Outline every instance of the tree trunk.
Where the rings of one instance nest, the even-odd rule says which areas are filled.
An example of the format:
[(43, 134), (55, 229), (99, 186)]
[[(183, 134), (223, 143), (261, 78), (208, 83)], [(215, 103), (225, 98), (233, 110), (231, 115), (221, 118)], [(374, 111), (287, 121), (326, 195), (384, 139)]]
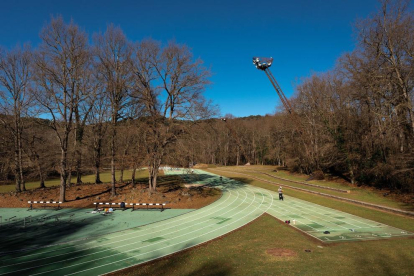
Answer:
[(351, 184), (355, 184), (355, 176), (354, 171), (351, 164), (350, 166), (349, 164), (349, 172), (350, 176)]
[(60, 197), (59, 201), (61, 202), (65, 202), (66, 201), (65, 196), (66, 189), (67, 173), (67, 150), (66, 148), (62, 148), (61, 151), (61, 174), (60, 193)]
[(72, 170), (72, 161), (71, 159), (68, 163), (70, 164), (66, 167), (68, 168), (67, 175), (66, 185), (69, 187), (71, 187)]
[(157, 178), (158, 174), (158, 170), (154, 168), (153, 167), (150, 174), (149, 183), (150, 187), (149, 192), (150, 190), (150, 195), (155, 192), (156, 192)]
[(82, 178), (81, 180), (82, 174), (81, 170), (82, 160), (81, 162), (82, 156), (81, 151), (78, 149), (76, 164), (76, 176), (77, 174), (76, 180), (76, 184), (82, 184)]
[[(78, 128), (78, 124), (76, 124), (76, 126), (74, 136), (75, 136), (73, 150), (72, 157), (70, 161), (70, 166), (69, 166), (71, 170), (69, 174), (69, 181), (67, 182), (68, 186), (71, 186), (72, 168), (72, 164), (74, 161), (75, 165), (75, 171), (77, 176), (77, 171), (78, 169), (77, 164), (77, 160), (78, 142), (78, 137), (77, 139), (79, 129)], [(76, 182), (75, 180), (75, 184), (76, 186)], [(76, 118), (77, 115), (75, 115)], [(76, 114), (76, 112), (74, 113)]]
[[(82, 174), (82, 145), (84, 129), (83, 125), (81, 123), (77, 123), (77, 126), (75, 132), (75, 137), (76, 143), (75, 141), (76, 148), (75, 146), (76, 166), (75, 165), (76, 172), (76, 184), (82, 184), (82, 178), (81, 180)], [(76, 114), (76, 120), (79, 121), (80, 119), (78, 114)]]
[(15, 166), (14, 171), (16, 186), (15, 185), (16, 192), (21, 192), (20, 166), (19, 149), (19, 141), (18, 137), (19, 127), (18, 122), (17, 115), (15, 115), (15, 119), (14, 124), (15, 124), (14, 143), (14, 150), (15, 154), (14, 159)]
[(154, 177), (155, 173), (154, 172), (153, 173), (154, 169), (151, 165), (149, 168), (149, 194), (150, 196), (153, 190), (153, 184), (154, 180), (152, 180), (156, 177)]
[(122, 184), (124, 182), (123, 177), (124, 173), (124, 169), (122, 165), (120, 172), (120, 180), (119, 180)]
[(100, 179), (100, 170), (101, 152), (101, 140), (102, 139), (98, 138), (97, 146), (95, 148), (95, 184), (99, 184), (103, 182)]
[(103, 182), (100, 180), (100, 176), (99, 167), (96, 168), (95, 179), (95, 184), (99, 184)]
[(94, 147), (95, 153), (95, 184), (99, 184), (103, 182), (100, 179), (100, 166), (101, 160), (102, 140), (102, 125), (100, 124), (98, 125), (97, 134), (98, 135), (97, 139), (95, 139)]
[(16, 192), (21, 192), (20, 177), (19, 169), (18, 164), (19, 164), (18, 159), (18, 151), (16, 148), (15, 153), (15, 167), (14, 171), (15, 177), (15, 186)]
[(42, 170), (40, 165), (38, 165), (38, 169), (40, 181), (40, 185), (39, 188), (45, 188), (45, 177)]
[(45, 175), (42, 169), (42, 165), (41, 167), (40, 162), (38, 155), (35, 155), (34, 157), (34, 161), (36, 162), (39, 175), (40, 181), (39, 189), (40, 188), (45, 188)]
[[(22, 191), (26, 191), (24, 178), (23, 171), (22, 152), (22, 147), (21, 128), (21, 124), (19, 121), (19, 127), (17, 135), (18, 137), (18, 151), (19, 165), (20, 183), (21, 189)], [(19, 120), (20, 122), (20, 117)]]
[(156, 192), (157, 180), (158, 175), (159, 171), (158, 169), (159, 169), (161, 161), (161, 157), (159, 157), (164, 155), (161, 153), (157, 153), (156, 156), (152, 156), (149, 168), (149, 175), (150, 173), (149, 182), (149, 192), (151, 196), (151, 193)]
[(137, 166), (135, 162), (134, 161), (133, 169), (131, 177), (131, 182), (134, 187), (135, 185), (135, 178), (136, 170)]
[[(115, 196), (116, 194), (116, 190), (115, 183), (116, 185), (115, 170), (115, 146), (116, 126), (116, 115), (114, 115), (112, 117), (112, 126), (111, 145), (111, 186), (112, 184), (111, 196)], [(118, 112), (114, 113), (116, 114)]]

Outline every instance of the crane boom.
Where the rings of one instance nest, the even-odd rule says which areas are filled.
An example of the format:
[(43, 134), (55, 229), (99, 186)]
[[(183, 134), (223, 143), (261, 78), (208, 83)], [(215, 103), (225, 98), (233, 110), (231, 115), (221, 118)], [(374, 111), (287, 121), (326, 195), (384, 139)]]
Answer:
[(256, 67), (258, 69), (264, 71), (267, 76), (272, 84), (278, 95), (282, 103), (285, 108), (289, 113), (293, 115), (294, 111), (290, 103), (273, 75), (269, 69), (272, 64), (273, 60), (273, 58), (265, 58), (253, 57), (253, 63)]
[(299, 136), (302, 141), (307, 157), (310, 158), (310, 152), (309, 147), (307, 143), (304, 138), (303, 129), (299, 116), (294, 110), (292, 106), (280, 87), (269, 68), (272, 64), (274, 58), (265, 58), (253, 57), (253, 63), (257, 69), (264, 71), (271, 82), (277, 93), (285, 108), (289, 113), (291, 118), (294, 122), (299, 133)]

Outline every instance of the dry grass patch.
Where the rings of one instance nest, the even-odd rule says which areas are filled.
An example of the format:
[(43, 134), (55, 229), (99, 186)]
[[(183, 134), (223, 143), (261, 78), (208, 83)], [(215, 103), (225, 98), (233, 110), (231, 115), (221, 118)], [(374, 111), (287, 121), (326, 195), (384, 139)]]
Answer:
[(265, 259), (269, 262), (278, 262), (293, 261), (297, 259), (297, 253), (293, 250), (285, 248), (270, 248), (265, 251), (264, 258)]
[(298, 254), (294, 251), (289, 249), (279, 248), (272, 248), (267, 250), (266, 249), (266, 254), (273, 256), (280, 257), (292, 257), (297, 255)]

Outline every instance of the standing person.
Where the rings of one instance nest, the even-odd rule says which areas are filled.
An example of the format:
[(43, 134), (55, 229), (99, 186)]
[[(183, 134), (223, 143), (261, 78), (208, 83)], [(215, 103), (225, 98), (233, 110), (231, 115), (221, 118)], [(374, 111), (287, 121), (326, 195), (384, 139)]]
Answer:
[(278, 190), (279, 196), (279, 200), (282, 200), (283, 202), (283, 193), (282, 186), (280, 186)]

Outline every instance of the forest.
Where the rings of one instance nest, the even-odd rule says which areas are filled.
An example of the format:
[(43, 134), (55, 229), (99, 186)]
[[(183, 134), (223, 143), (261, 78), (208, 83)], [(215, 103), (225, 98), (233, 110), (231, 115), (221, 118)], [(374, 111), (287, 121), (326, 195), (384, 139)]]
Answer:
[(219, 107), (202, 95), (211, 84), (211, 70), (204, 65), (202, 60), (194, 58), (188, 46), (171, 41), (166, 44), (155, 40), (129, 41), (120, 27), (109, 25), (104, 33), (88, 34), (74, 22), (65, 22), (62, 17), (53, 17), (40, 32), (41, 43), (35, 48), (25, 45), (10, 49), (0, 48), (0, 183), (6, 184), (14, 183), (16, 192), (25, 191), (25, 181), (38, 179), (40, 188), (48, 178), (60, 178), (60, 201), (65, 201), (65, 187), (82, 183), (82, 175), (95, 174), (95, 183), (102, 183), (99, 176), (102, 171), (112, 171), (112, 195), (116, 194), (116, 174), (120, 172), (120, 182), (124, 170), (133, 170), (132, 182), (137, 168), (147, 167), (149, 172), (148, 189), (155, 193), (160, 165), (187, 167), (200, 163), (220, 166), (254, 164), (282, 166), (293, 172), (309, 174), (330, 174), (339, 176), (354, 184), (409, 193), (414, 191), (414, 16), (407, 3), (384, 1), (380, 10), (355, 24), (355, 49), (339, 57), (335, 67), (327, 72), (314, 74), (301, 80), (294, 95), (289, 99), (295, 112), (291, 115), (278, 106), (272, 115), (237, 118), (230, 114), (221, 117)]

